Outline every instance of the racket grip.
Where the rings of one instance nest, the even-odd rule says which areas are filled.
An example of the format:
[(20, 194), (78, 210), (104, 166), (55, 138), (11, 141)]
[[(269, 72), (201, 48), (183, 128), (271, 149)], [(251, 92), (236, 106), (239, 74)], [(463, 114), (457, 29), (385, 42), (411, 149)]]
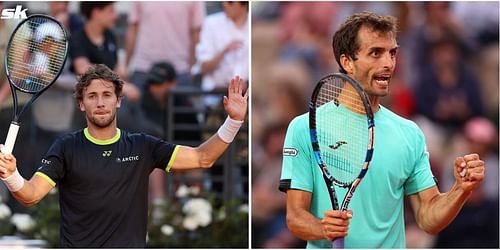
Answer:
[(5, 154), (12, 154), (12, 153), (15, 143), (20, 126), (17, 123), (13, 122), (10, 125), (6, 140), (4, 145), (5, 146), (1, 148), (1, 152)]
[(344, 249), (344, 237), (338, 237), (340, 238), (336, 238), (332, 243), (332, 248), (337, 249)]

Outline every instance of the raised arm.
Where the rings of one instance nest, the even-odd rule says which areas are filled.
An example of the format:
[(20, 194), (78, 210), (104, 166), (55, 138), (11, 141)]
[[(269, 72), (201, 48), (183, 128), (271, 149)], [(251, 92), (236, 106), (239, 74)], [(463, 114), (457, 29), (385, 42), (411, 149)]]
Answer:
[[(453, 221), (472, 192), (475, 189), (480, 185), (484, 177), (484, 163), (477, 154), (471, 154), (463, 157), (456, 158), (454, 166), (454, 174), (456, 181), (451, 190), (445, 193), (440, 193), (436, 186), (431, 188), (410, 196), (410, 199), (417, 223), (421, 229), (431, 234), (437, 234)], [(465, 167), (468, 173), (463, 177), (459, 174)]]
[(177, 156), (172, 166), (173, 170), (174, 169), (210, 168), (215, 162), (224, 152), (228, 148), (230, 143), (232, 142), (244, 120), (246, 115), (248, 98), (248, 88), (243, 96), (243, 80), (237, 76), (231, 80), (228, 89), (228, 95), (224, 97), (223, 104), (228, 117), (224, 123), (215, 134), (206, 141), (197, 147), (180, 146)]
[(0, 177), (12, 194), (19, 202), (25, 206), (30, 207), (38, 203), (42, 198), (46, 196), (53, 187), (48, 181), (38, 175), (34, 175), (29, 181), (25, 180), (19, 173), (16, 166), (16, 159), (13, 155), (0, 153)]

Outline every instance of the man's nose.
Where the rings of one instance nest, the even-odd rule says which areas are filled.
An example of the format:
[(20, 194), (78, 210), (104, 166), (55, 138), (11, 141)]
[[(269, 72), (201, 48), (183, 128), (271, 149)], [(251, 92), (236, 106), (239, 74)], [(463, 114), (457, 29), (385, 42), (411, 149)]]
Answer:
[(97, 106), (104, 106), (104, 98), (102, 96), (98, 96), (97, 99)]
[(383, 58), (383, 65), (384, 69), (393, 70), (395, 66), (395, 57), (393, 56), (389, 53), (387, 53)]

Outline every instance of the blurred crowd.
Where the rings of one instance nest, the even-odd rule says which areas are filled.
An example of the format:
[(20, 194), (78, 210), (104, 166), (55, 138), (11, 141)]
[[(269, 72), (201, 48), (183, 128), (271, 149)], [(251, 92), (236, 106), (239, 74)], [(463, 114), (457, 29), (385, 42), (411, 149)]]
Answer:
[(424, 132), (430, 156), (432, 171), (437, 178), (440, 191), (448, 191), (454, 181), (452, 170), (454, 158), (472, 151), (480, 154), (486, 165), (486, 178), (479, 190), (475, 191), (453, 223), (437, 235), (429, 235), (418, 229), (409, 205), (405, 209), (407, 248), (476, 248), (499, 247), (498, 215), (499, 163), (498, 149), (499, 77), (499, 2), (256, 2), (252, 2), (252, 165), (252, 247), (275, 248), (305, 247), (305, 243), (291, 235), (286, 226), (286, 195), (278, 190), (282, 159), (282, 147), (288, 124), (295, 116), (307, 112), (309, 98), (316, 82), (324, 75), (338, 71), (331, 47), (331, 37), (339, 25), (351, 14), (365, 10), (397, 17), (399, 26), (397, 64), (395, 74), (390, 83), (390, 94), (382, 99), (383, 105), (398, 114), (417, 123)]
[[(115, 71), (125, 82), (121, 107), (118, 112), (118, 127), (129, 132), (144, 132), (175, 143), (198, 145), (202, 139), (201, 131), (194, 129), (187, 131), (178, 130), (172, 135), (167, 134), (168, 126), (189, 126), (202, 128), (208, 118), (205, 110), (215, 107), (222, 110), (222, 98), (208, 99), (195, 98), (187, 95), (173, 97), (171, 91), (225, 92), (230, 79), (237, 75), (248, 81), (249, 41), (249, 7), (247, 2), (67, 2), (47, 2), (43, 9), (38, 2), (0, 2), (0, 9), (12, 7), (21, 4), (28, 14), (48, 14), (62, 23), (69, 34), (69, 56), (58, 80), (42, 95), (22, 118), (23, 123), (14, 149), (20, 173), (28, 180), (36, 170), (39, 162), (55, 139), (63, 134), (85, 127), (85, 119), (73, 96), (73, 89), (79, 75), (83, 74), (92, 64), (104, 64)], [(0, 70), (0, 138), (5, 138), (12, 115), (11, 93), (2, 63)], [(150, 179), (150, 199), (152, 204), (164, 204), (166, 197), (165, 173), (155, 170)], [(2, 62), (5, 48), (11, 33), (19, 20), (0, 19), (0, 50)], [(200, 182), (186, 184), (195, 185), (203, 183), (204, 173), (195, 171), (188, 173)], [(170, 114), (173, 108), (188, 108), (189, 112)], [(0, 185), (0, 196), (9, 197), (4, 185)], [(20, 93), (20, 105), (24, 104), (29, 96)], [(11, 199), (11, 207), (21, 210), (18, 204)]]

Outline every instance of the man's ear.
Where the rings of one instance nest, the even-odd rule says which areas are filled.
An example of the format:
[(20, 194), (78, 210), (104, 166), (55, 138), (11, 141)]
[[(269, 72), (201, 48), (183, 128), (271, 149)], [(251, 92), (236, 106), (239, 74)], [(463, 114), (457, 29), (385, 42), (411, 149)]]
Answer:
[(340, 57), (340, 61), (341, 65), (348, 74), (352, 74), (353, 72), (353, 68), (354, 68), (353, 64), (353, 60), (348, 56), (344, 54), (343, 53)]
[(120, 108), (121, 106), (121, 102), (123, 98), (123, 96), (118, 96), (117, 101), (117, 103), (116, 108)]
[(83, 106), (83, 102), (84, 101), (80, 100), (77, 102), (79, 103), (79, 107), (82, 112), (85, 112), (86, 110), (84, 104)]

